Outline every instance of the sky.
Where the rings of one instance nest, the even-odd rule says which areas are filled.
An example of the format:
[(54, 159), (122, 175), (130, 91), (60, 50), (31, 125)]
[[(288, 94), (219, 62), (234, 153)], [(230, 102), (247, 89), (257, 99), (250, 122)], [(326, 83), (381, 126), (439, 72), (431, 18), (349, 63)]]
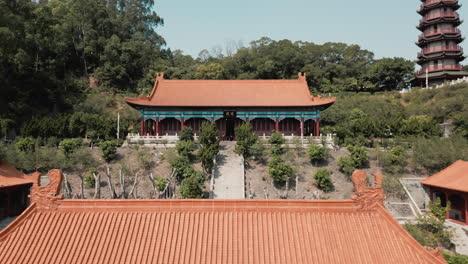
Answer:
[[(420, 33), (415, 27), (421, 17), (416, 11), (422, 2), (418, 0), (359, 0), (355, 1), (347, 0), (156, 0), (155, 10), (164, 20), (164, 25), (156, 30), (165, 38), (168, 47), (173, 50), (180, 49), (186, 54), (197, 57), (201, 50), (206, 49), (210, 51), (216, 47), (224, 49), (234, 43), (241, 43), (247, 47), (251, 41), (264, 37), (268, 37), (274, 40), (288, 39), (294, 41), (298, 40), (312, 42), (319, 44), (327, 42), (342, 42), (350, 44), (358, 44), (363, 48), (374, 52), (376, 58), (389, 57), (402, 57), (415, 61), (419, 48), (414, 44)], [(460, 17), (466, 20), (468, 12), (468, 4), (459, 8)], [(468, 38), (468, 21), (460, 26), (463, 35)], [(461, 43), (464, 50), (468, 50), (468, 40)], [(463, 4), (466, 0), (458, 1)]]

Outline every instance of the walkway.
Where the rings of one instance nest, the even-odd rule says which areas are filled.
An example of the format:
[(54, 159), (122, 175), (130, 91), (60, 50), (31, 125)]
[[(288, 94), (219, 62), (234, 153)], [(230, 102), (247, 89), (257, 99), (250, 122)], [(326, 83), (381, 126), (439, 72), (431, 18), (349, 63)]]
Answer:
[(445, 223), (446, 226), (451, 227), (454, 232), (454, 236), (451, 242), (455, 245), (455, 249), (456, 253), (461, 254), (468, 255), (468, 227), (458, 224), (452, 222), (448, 220)]
[(244, 161), (242, 157), (234, 153), (235, 142), (221, 142), (220, 151), (215, 159), (217, 164), (214, 170), (214, 178), (213, 199), (245, 199)]

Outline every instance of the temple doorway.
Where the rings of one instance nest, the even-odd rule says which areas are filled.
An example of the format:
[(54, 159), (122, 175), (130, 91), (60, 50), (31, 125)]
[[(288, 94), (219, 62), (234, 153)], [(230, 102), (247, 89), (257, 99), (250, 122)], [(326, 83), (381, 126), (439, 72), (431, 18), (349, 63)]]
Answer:
[(226, 120), (226, 127), (225, 140), (232, 141), (235, 139), (235, 128), (234, 119), (228, 118)]

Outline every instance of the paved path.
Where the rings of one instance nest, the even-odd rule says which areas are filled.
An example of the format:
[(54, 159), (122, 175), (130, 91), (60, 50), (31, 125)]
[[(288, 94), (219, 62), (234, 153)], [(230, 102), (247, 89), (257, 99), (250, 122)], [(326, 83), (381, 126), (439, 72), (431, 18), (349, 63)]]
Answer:
[(245, 197), (244, 162), (242, 157), (234, 153), (235, 142), (221, 142), (220, 151), (216, 158), (217, 165), (214, 170), (214, 182), (213, 199), (244, 199)]
[(445, 225), (450, 227), (453, 229), (454, 233), (454, 237), (451, 242), (455, 245), (455, 249), (456, 253), (461, 254), (468, 255), (468, 227), (457, 224), (454, 223), (450, 221), (445, 221)]

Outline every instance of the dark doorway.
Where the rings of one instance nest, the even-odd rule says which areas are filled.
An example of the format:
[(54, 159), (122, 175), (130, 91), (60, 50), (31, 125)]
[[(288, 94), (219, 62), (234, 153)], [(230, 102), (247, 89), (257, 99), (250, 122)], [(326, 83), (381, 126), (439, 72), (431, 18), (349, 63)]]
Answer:
[(225, 140), (232, 141), (235, 139), (235, 128), (234, 119), (230, 118), (227, 118), (226, 121), (226, 127)]

